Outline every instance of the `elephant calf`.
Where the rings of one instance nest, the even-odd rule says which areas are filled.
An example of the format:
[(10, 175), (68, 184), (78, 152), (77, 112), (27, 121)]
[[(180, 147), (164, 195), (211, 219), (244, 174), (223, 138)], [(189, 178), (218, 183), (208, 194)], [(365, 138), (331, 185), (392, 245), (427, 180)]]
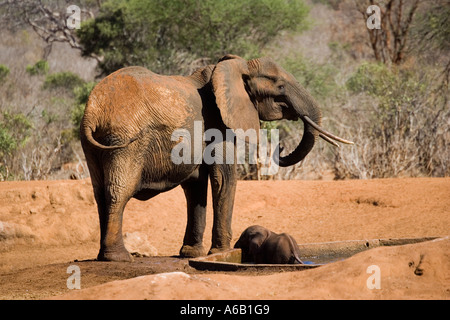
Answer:
[(247, 228), (241, 235), (234, 248), (242, 248), (242, 262), (253, 262), (259, 264), (263, 263), (268, 264), (303, 264), (299, 257), (300, 251), (294, 238), (286, 233), (277, 234), (261, 226), (254, 225)]

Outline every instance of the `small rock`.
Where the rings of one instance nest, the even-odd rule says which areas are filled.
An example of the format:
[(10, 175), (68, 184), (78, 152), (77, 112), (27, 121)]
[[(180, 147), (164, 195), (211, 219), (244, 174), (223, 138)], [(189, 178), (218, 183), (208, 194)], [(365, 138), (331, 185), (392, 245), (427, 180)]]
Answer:
[(124, 242), (125, 246), (130, 253), (135, 256), (140, 257), (146, 257), (155, 256), (158, 254), (156, 248), (151, 245), (146, 235), (139, 232), (126, 232), (124, 235)]
[(59, 207), (61, 208), (58, 208), (54, 211), (59, 214), (64, 214), (66, 211), (67, 210), (63, 207)]
[(3, 240), (8, 240), (20, 238), (34, 238), (35, 236), (30, 227), (27, 226), (14, 223), (0, 221), (0, 241)]

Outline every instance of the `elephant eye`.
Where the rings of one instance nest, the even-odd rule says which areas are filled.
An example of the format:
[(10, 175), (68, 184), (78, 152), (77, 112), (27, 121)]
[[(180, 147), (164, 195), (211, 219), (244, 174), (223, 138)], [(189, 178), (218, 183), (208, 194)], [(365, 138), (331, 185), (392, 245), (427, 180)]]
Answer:
[(280, 92), (284, 93), (285, 87), (284, 85), (279, 85), (278, 88)]

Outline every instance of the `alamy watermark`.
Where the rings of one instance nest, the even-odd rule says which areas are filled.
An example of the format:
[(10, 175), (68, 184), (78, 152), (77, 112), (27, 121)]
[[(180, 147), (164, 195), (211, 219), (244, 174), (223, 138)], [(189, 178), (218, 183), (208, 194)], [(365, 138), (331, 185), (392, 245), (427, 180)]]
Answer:
[(71, 265), (67, 268), (66, 273), (71, 274), (68, 278), (66, 282), (66, 284), (67, 288), (71, 290), (74, 289), (81, 289), (81, 271), (79, 266), (75, 265)]
[(366, 13), (370, 15), (367, 20), (366, 23), (367, 28), (371, 30), (376, 29), (381, 29), (381, 10), (379, 6), (375, 5), (372, 5), (367, 8)]
[[(273, 129), (269, 130), (263, 129), (258, 130), (250, 129), (245, 131), (242, 129), (226, 129), (225, 137), (220, 130), (212, 128), (206, 130), (203, 134), (202, 125), (202, 121), (194, 121), (193, 137), (188, 129), (177, 129), (172, 133), (171, 140), (178, 142), (173, 148), (171, 152), (171, 159), (174, 164), (202, 164), (203, 162), (207, 164), (244, 164), (248, 154), (248, 164), (261, 164), (261, 175), (272, 175), (278, 172), (279, 166), (276, 160), (279, 156), (279, 151), (277, 147), (279, 140), (279, 129)], [(203, 142), (211, 142), (205, 146), (203, 151)], [(248, 152), (247, 154), (246, 142), (248, 142)]]
[(372, 275), (367, 278), (366, 285), (368, 289), (381, 289), (381, 271), (379, 266), (377, 265), (369, 265), (365, 272)]
[(67, 7), (66, 12), (66, 13), (70, 15), (67, 17), (66, 22), (67, 28), (72, 29), (80, 29), (81, 27), (81, 10), (79, 6), (75, 5), (71, 5)]

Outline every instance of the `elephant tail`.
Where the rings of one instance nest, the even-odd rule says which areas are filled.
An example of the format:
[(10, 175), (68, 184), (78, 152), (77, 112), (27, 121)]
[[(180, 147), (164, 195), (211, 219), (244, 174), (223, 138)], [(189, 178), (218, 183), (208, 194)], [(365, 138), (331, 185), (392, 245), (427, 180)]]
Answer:
[(295, 261), (299, 263), (297, 264), (304, 264), (302, 260), (300, 259), (296, 253), (294, 253)]
[(137, 140), (137, 137), (132, 138), (123, 144), (119, 145), (104, 145), (95, 140), (94, 136), (93, 138), (93, 133), (95, 129), (90, 126), (84, 118), (81, 124), (80, 131), (81, 139), (85, 139), (89, 144), (98, 149), (105, 150), (111, 150), (124, 148), (126, 147), (134, 141)]
[(298, 246), (295, 241), (290, 235), (286, 235), (289, 240), (291, 247), (292, 247), (293, 257), (294, 258), (292, 263), (295, 264), (304, 264), (303, 262), (298, 255), (297, 250), (298, 252)]

